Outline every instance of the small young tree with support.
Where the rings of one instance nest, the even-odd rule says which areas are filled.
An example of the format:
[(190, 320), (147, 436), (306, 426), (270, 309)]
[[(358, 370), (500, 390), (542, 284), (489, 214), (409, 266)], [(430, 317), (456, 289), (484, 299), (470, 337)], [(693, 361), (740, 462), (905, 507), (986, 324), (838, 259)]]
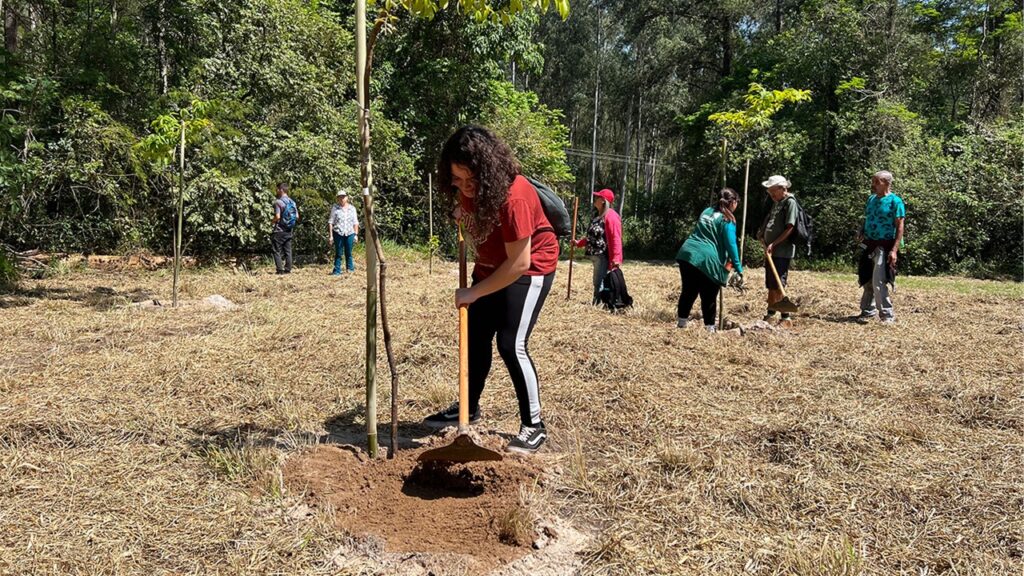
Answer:
[(723, 136), (722, 145), (723, 187), (725, 183), (728, 149), (729, 143), (737, 145), (746, 164), (743, 200), (743, 214), (741, 228), (740, 257), (743, 258), (743, 246), (745, 238), (747, 205), (747, 190), (750, 162), (760, 154), (764, 137), (769, 135), (772, 124), (772, 117), (788, 103), (797, 103), (811, 100), (811, 91), (789, 88), (782, 90), (771, 90), (756, 82), (752, 82), (743, 100), (747, 107), (739, 111), (734, 109), (712, 114), (708, 117), (721, 131)]
[(152, 133), (144, 138), (136, 145), (141, 153), (156, 164), (160, 169), (164, 169), (177, 158), (178, 170), (178, 186), (176, 204), (176, 219), (173, 243), (174, 254), (173, 259), (172, 306), (178, 307), (179, 282), (181, 259), (185, 187), (185, 169), (186, 147), (200, 140), (212, 125), (208, 117), (211, 106), (209, 102), (193, 98), (185, 105), (174, 111), (159, 116), (151, 123)]

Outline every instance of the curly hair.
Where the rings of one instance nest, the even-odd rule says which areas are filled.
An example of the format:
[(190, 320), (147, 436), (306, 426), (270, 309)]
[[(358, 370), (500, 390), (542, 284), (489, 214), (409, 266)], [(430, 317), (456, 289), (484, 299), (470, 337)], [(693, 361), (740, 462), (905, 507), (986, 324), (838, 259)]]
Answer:
[(447, 141), (442, 150), (438, 166), (439, 188), (451, 210), (457, 205), (459, 192), (452, 184), (452, 164), (458, 164), (467, 168), (478, 181), (477, 192), (474, 201), (475, 211), (470, 219), (470, 228), (475, 239), (483, 241), (498, 224), (500, 207), (507, 201), (509, 188), (520, 171), (520, 165), (510, 147), (489, 129), (470, 125), (458, 129)]

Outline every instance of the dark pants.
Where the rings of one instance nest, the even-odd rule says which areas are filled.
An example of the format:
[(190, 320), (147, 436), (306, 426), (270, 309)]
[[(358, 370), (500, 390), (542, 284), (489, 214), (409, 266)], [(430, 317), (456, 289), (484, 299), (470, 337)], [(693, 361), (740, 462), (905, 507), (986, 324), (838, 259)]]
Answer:
[(342, 255), (344, 255), (347, 270), (351, 272), (355, 269), (352, 253), (354, 242), (356, 235), (352, 235), (344, 236), (334, 233), (333, 238), (335, 253), (333, 273), (340, 274), (342, 270)]
[(698, 295), (701, 300), (701, 306), (704, 324), (710, 326), (715, 324), (717, 305), (716, 299), (722, 286), (707, 276), (697, 268), (685, 261), (678, 261), (680, 271), (682, 287), (677, 308), (677, 318), (688, 318)]
[[(783, 288), (788, 286), (788, 274), (792, 259), (783, 257), (771, 256)], [(776, 290), (781, 289), (777, 284), (769, 266), (766, 264), (765, 270), (766, 274), (765, 283), (765, 287), (770, 290)]]
[(287, 273), (291, 272), (293, 259), (292, 258), (292, 243), (293, 231), (277, 230), (272, 233), (271, 242), (273, 256), (275, 263), (277, 273)]
[(507, 368), (516, 392), (521, 422), (525, 426), (535, 426), (541, 424), (538, 375), (528, 351), (528, 341), (553, 281), (554, 273), (543, 276), (523, 276), (502, 290), (479, 299), (469, 307), (468, 314), (470, 412), (475, 412), (479, 407), (480, 399), (492, 364), (492, 345), (496, 335), (498, 351)]

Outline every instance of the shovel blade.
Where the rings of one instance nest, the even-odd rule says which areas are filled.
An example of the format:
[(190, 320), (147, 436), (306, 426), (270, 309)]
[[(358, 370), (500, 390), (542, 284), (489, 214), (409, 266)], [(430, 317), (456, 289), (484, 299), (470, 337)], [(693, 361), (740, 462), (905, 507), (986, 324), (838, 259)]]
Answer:
[(423, 462), (438, 461), (460, 463), (483, 461), (501, 461), (504, 457), (498, 452), (478, 445), (466, 434), (459, 434), (450, 445), (425, 451), (419, 455), (418, 461)]
[(784, 297), (783, 299), (769, 306), (768, 309), (773, 311), (785, 313), (795, 313), (799, 311), (798, 305), (792, 302), (788, 297)]

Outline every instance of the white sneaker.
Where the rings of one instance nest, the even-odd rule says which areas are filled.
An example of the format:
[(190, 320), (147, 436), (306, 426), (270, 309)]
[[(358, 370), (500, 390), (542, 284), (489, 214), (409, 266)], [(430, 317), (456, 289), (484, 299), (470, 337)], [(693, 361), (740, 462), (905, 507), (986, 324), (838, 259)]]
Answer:
[(689, 319), (687, 318), (677, 318), (677, 328), (678, 328), (682, 329), (687, 327)]
[(705, 329), (707, 332), (712, 334), (717, 332), (717, 329), (715, 325), (705, 325)]

